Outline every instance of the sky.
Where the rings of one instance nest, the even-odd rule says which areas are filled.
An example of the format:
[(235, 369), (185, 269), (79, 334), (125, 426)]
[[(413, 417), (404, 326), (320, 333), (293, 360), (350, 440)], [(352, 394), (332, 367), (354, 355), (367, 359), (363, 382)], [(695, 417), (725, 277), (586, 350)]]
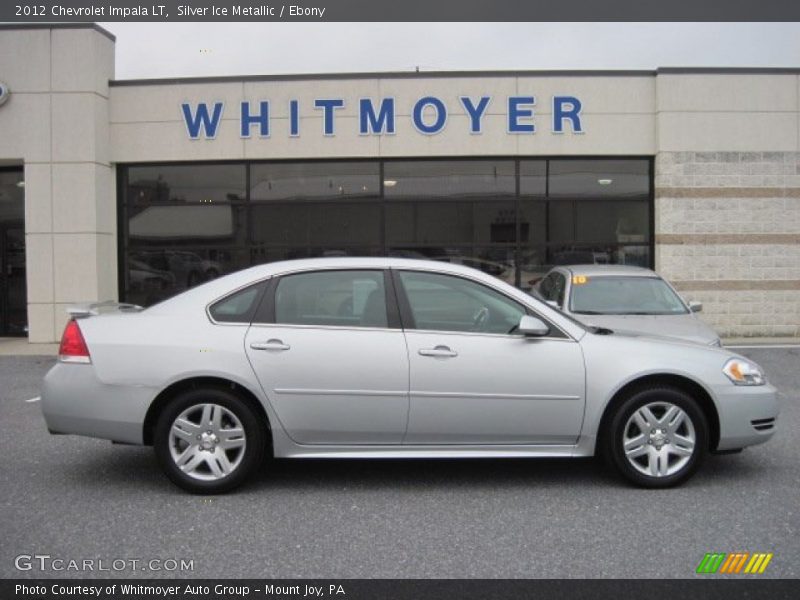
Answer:
[(235, 75), (253, 75), (392, 71), (479, 70), (596, 69), (648, 69), (670, 66), (800, 67), (800, 23), (224, 23), (100, 23), (117, 37), (116, 79)]

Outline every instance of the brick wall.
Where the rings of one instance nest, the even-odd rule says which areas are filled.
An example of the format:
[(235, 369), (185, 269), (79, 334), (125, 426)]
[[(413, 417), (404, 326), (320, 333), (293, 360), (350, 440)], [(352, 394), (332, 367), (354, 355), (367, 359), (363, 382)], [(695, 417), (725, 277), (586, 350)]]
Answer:
[(656, 268), (687, 297), (705, 302), (703, 318), (724, 336), (800, 336), (800, 152), (664, 152), (657, 155), (655, 180), (656, 188)]

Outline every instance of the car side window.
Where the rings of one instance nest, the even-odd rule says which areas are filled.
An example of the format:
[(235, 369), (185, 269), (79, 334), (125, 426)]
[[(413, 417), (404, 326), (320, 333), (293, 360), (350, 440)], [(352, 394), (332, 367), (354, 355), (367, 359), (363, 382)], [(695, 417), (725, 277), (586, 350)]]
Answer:
[(384, 275), (382, 271), (356, 270), (316, 271), (285, 276), (280, 279), (275, 292), (275, 323), (320, 326), (370, 327), (387, 328), (388, 324)]
[(563, 307), (564, 305), (566, 282), (566, 277), (561, 273), (555, 271), (553, 282), (553, 296), (559, 307)]
[(209, 307), (209, 313), (213, 320), (220, 323), (240, 323), (249, 324), (252, 320), (264, 287), (264, 282), (260, 282), (235, 292), (218, 301)]
[(461, 277), (432, 273), (413, 271), (401, 271), (399, 275), (414, 323), (414, 328), (422, 330), (505, 334), (513, 332), (526, 310), (524, 306), (487, 286)]
[(555, 273), (549, 273), (541, 282), (539, 288), (539, 292), (543, 298), (547, 301), (551, 301), (555, 299), (553, 295), (554, 285), (554, 277)]

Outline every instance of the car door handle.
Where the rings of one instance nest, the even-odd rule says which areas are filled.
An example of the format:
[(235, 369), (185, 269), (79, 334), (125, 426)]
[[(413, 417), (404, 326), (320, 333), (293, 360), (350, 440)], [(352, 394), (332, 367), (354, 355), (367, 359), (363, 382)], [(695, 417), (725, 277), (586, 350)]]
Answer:
[(252, 342), (250, 345), (251, 349), (257, 350), (278, 351), (285, 351), (290, 349), (290, 345), (284, 343), (278, 339), (271, 339), (265, 342)]
[(419, 350), (418, 353), (423, 356), (442, 357), (446, 358), (451, 357), (457, 357), (459, 354), (448, 347), (443, 345), (438, 345), (433, 348), (424, 348)]

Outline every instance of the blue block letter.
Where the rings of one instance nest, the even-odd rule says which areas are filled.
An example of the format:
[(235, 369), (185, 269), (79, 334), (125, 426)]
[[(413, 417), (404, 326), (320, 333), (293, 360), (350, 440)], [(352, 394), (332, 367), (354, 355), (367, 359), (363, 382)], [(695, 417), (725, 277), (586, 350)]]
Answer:
[(575, 133), (583, 133), (580, 119), (581, 103), (577, 98), (570, 96), (555, 96), (553, 99), (553, 132), (558, 133), (563, 133), (563, 121), (568, 118), (571, 122), (572, 131)]
[(386, 98), (381, 101), (380, 109), (377, 116), (371, 99), (360, 99), (360, 134), (365, 135), (370, 133), (385, 134), (395, 134), (395, 107), (393, 98)]
[(532, 107), (535, 103), (535, 99), (533, 96), (527, 97), (513, 96), (508, 98), (508, 129), (509, 133), (535, 133), (535, 127), (533, 123), (520, 123), (520, 119), (533, 117), (534, 113), (533, 108), (526, 108), (528, 105)]
[(335, 109), (340, 108), (344, 106), (344, 101), (341, 99), (317, 99), (315, 102), (315, 109), (323, 109), (323, 127), (324, 135), (329, 136), (334, 135), (334, 113)]
[(269, 137), (269, 101), (260, 101), (260, 113), (253, 115), (250, 114), (250, 103), (246, 101), (241, 103), (241, 128), (240, 137), (245, 138), (250, 137), (250, 132), (251, 126), (255, 123), (260, 124), (259, 135), (262, 137)]
[(482, 118), (489, 104), (491, 97), (485, 96), (480, 99), (477, 106), (473, 104), (472, 100), (466, 96), (461, 96), (460, 100), (471, 120), (471, 133), (478, 134), (482, 132)]
[(193, 116), (190, 104), (184, 102), (181, 106), (186, 127), (191, 139), (199, 139), (201, 128), (204, 132), (204, 136), (208, 139), (213, 139), (216, 135), (217, 129), (220, 122), (223, 110), (223, 102), (216, 102), (213, 107), (213, 114), (209, 115), (208, 105), (205, 103), (198, 103), (197, 108)]
[(299, 102), (296, 100), (291, 100), (289, 104), (290, 112), (290, 136), (299, 136)]
[[(439, 99), (429, 95), (418, 100), (413, 109), (413, 123), (417, 130), (425, 134), (434, 134), (438, 133), (444, 128), (447, 118), (447, 110), (443, 102)], [(423, 113), (426, 106), (433, 106), (436, 111), (436, 119), (431, 125), (427, 125), (423, 119)]]

